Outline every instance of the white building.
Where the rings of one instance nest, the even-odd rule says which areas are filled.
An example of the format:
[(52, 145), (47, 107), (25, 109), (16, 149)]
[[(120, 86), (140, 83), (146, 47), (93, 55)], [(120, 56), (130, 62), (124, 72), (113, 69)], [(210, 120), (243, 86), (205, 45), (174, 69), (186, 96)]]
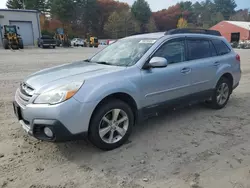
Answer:
[[(4, 26), (5, 25), (15, 25), (19, 27), (18, 31), (17, 29), (18, 34), (20, 34), (23, 40), (24, 46), (34, 46), (36, 41), (38, 37), (39, 38), (41, 34), (40, 29), (40, 21), (39, 12), (34, 10), (29, 10), (9, 9), (0, 9), (0, 28)], [(2, 42), (3, 34), (3, 30), (1, 30), (0, 35), (0, 47), (2, 47), (3, 41)]]

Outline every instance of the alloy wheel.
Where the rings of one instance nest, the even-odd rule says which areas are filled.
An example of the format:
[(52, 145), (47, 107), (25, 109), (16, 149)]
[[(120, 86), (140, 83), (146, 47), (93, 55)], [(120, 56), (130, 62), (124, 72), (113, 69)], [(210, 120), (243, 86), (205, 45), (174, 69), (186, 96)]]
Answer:
[(229, 96), (229, 90), (230, 92), (228, 84), (223, 82), (218, 88), (217, 91), (216, 99), (218, 104), (221, 105), (223, 105), (227, 100)]
[(129, 119), (127, 113), (120, 109), (112, 109), (103, 116), (100, 122), (99, 127), (99, 135), (100, 137), (105, 143), (112, 144), (119, 142), (125, 135), (126, 134), (129, 127)]

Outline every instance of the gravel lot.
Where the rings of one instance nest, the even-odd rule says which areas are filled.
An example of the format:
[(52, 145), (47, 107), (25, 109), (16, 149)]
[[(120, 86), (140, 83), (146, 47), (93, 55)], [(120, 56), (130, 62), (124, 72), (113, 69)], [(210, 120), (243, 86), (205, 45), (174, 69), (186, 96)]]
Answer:
[(56, 144), (38, 141), (26, 135), (13, 115), (12, 102), (15, 90), (22, 79), (34, 71), (75, 60), (85, 59), (97, 50), (96, 49), (82, 48), (71, 48), (69, 49), (26, 49), (16, 52), (0, 50), (0, 184), (0, 188), (99, 188), (116, 188), (120, 187), (131, 188), (165, 188), (169, 187), (176, 188), (196, 187), (213, 188), (245, 188), (250, 187), (250, 50), (238, 50), (242, 60), (243, 77), (240, 85), (234, 93), (228, 105), (225, 109), (218, 111), (207, 109), (199, 105), (167, 113), (151, 119), (137, 126), (129, 142), (124, 146), (113, 151), (105, 152), (98, 150), (86, 141), (81, 141)]

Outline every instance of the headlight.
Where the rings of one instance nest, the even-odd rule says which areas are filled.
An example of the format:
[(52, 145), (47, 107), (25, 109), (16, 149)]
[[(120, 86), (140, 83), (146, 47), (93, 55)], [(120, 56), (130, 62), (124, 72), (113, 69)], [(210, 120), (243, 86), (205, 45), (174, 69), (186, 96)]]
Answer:
[(39, 95), (36, 99), (34, 103), (37, 104), (57, 104), (67, 100), (71, 98), (80, 88), (84, 82), (73, 82), (56, 88), (52, 90), (45, 92)]

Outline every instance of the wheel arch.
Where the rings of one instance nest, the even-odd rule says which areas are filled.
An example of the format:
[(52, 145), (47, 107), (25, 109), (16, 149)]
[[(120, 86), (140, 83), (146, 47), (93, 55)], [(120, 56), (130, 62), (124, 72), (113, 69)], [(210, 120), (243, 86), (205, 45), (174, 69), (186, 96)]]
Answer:
[(227, 73), (222, 74), (217, 82), (222, 78), (225, 78), (229, 80), (230, 81), (231, 91), (232, 92), (233, 85), (234, 81), (234, 79), (231, 73), (227, 72)]
[(117, 99), (122, 101), (129, 105), (131, 107), (131, 111), (132, 109), (134, 115), (135, 121), (136, 122), (138, 118), (138, 108), (137, 104), (135, 100), (132, 96), (127, 93), (123, 92), (115, 92), (117, 93), (113, 93), (108, 95), (101, 100), (96, 106), (93, 111), (91, 115), (90, 121), (90, 123), (92, 119), (94, 114), (99, 107), (105, 103), (113, 99)]

